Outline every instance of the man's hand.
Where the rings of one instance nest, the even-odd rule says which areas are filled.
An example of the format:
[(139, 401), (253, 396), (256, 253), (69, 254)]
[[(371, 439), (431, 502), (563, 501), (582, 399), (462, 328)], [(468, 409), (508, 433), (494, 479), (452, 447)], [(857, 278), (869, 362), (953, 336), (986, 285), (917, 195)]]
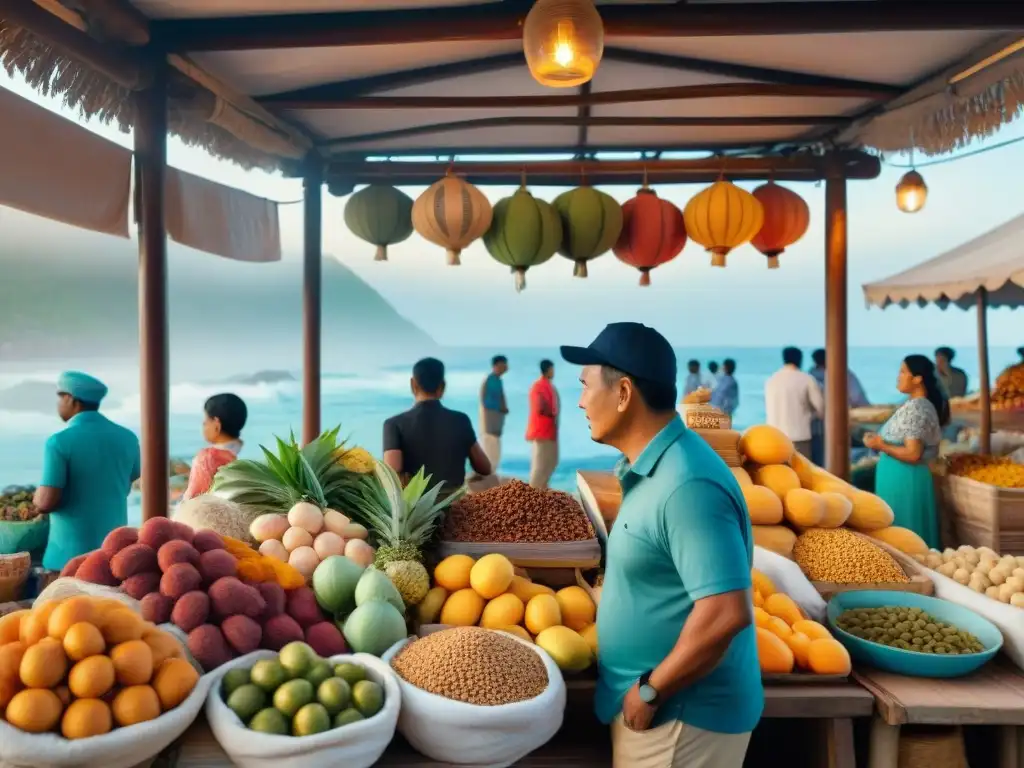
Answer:
[(624, 723), (629, 730), (640, 732), (648, 730), (656, 712), (656, 708), (642, 700), (639, 693), (639, 683), (635, 683), (629, 690), (624, 700), (622, 713)]

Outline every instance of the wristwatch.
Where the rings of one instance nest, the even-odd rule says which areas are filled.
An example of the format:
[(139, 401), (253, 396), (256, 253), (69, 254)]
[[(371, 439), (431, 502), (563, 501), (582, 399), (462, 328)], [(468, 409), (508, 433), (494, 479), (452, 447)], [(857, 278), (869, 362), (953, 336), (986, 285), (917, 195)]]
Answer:
[(651, 706), (656, 706), (659, 702), (659, 692), (648, 682), (654, 670), (650, 670), (641, 675), (638, 681), (639, 695), (643, 702)]

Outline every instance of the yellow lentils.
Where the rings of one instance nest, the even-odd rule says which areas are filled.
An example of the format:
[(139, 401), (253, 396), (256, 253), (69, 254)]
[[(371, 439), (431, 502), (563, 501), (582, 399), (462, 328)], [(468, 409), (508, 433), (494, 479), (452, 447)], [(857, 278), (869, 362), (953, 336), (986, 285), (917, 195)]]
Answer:
[(525, 644), (502, 633), (475, 627), (458, 627), (437, 632), (413, 641), (400, 650), (390, 664), (398, 675), (413, 686), (443, 697), (476, 705), (495, 706), (533, 699), (547, 689), (549, 682), (546, 666), (536, 651)]
[(793, 558), (811, 581), (839, 583), (906, 583), (910, 580), (898, 563), (887, 553), (863, 537), (843, 528), (831, 529), (809, 529), (797, 538), (793, 551)]

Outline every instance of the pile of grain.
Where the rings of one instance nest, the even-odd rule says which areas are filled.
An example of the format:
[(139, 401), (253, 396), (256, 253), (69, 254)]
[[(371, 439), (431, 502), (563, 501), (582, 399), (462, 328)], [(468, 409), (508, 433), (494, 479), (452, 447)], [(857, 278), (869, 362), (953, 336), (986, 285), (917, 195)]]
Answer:
[(911, 581), (899, 564), (886, 552), (863, 537), (843, 528), (829, 529), (811, 528), (798, 537), (793, 548), (793, 558), (811, 581), (851, 584), (856, 583), (906, 583)]
[(558, 491), (536, 489), (521, 481), (513, 480), (507, 483), (477, 494), (465, 496), (452, 505), (446, 517), (442, 538), (447, 541), (470, 542), (559, 542), (588, 540), (596, 537), (593, 526), (580, 505), (570, 494)]
[(505, 634), (476, 627), (458, 627), (434, 633), (411, 642), (401, 649), (391, 662), (391, 666), (400, 677), (415, 687), (443, 697), (475, 705), (495, 706), (533, 699), (548, 688), (549, 680), (546, 667), (536, 651)]

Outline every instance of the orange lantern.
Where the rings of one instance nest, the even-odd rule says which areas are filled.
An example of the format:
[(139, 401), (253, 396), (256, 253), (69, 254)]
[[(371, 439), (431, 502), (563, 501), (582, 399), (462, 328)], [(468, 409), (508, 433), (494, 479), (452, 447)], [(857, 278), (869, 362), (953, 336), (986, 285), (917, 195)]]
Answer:
[(808, 205), (798, 194), (771, 181), (754, 190), (752, 194), (762, 205), (764, 212), (764, 222), (758, 234), (752, 238), (751, 243), (756, 249), (768, 258), (768, 267), (773, 270), (779, 266), (778, 256), (788, 247), (800, 240), (808, 229), (810, 214)]
[(726, 255), (732, 250), (748, 242), (762, 228), (764, 212), (762, 205), (754, 196), (726, 180), (720, 179), (691, 199), (684, 208), (684, 219), (687, 233), (690, 239), (704, 247), (712, 256), (711, 264), (715, 267), (726, 267)]
[(623, 226), (619, 237), (612, 250), (620, 261), (638, 269), (641, 273), (639, 284), (643, 286), (650, 285), (650, 271), (676, 257), (686, 244), (687, 236), (682, 212), (670, 202), (659, 198), (653, 190), (649, 189), (645, 179), (644, 184), (635, 197), (623, 204)]

